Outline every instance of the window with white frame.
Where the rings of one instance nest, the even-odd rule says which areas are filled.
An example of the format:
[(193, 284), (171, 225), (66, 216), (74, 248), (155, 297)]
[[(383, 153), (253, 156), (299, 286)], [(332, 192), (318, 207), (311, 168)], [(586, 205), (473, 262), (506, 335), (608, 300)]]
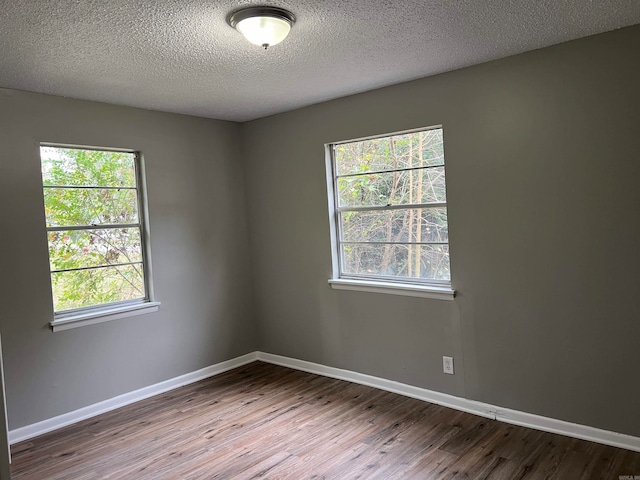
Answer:
[(139, 155), (132, 151), (117, 151), (42, 145), (40, 149), (53, 301), (56, 316), (90, 312), (100, 307), (125, 306), (149, 301), (149, 287), (146, 263), (144, 216)]
[(347, 279), (410, 284), (410, 285), (451, 287), (443, 132), (442, 128), (431, 128), (327, 145), (330, 153), (331, 184), (329, 190), (333, 192), (333, 219), (335, 223), (335, 236), (334, 269), (339, 279)]

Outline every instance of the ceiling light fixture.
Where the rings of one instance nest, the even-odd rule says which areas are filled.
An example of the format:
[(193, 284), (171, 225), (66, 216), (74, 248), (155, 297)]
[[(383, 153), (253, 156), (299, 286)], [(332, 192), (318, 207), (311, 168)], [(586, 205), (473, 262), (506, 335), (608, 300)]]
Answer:
[(231, 26), (243, 34), (248, 41), (265, 49), (280, 42), (286, 38), (292, 26), (295, 22), (295, 16), (290, 11), (275, 7), (248, 7), (232, 13), (228, 16), (227, 21)]

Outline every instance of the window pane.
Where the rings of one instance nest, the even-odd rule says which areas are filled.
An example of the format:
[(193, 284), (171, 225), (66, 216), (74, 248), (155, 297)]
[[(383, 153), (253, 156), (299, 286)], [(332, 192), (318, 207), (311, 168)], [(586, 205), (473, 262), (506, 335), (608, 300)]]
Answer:
[(342, 274), (349, 274), (406, 278), (413, 278), (427, 280), (437, 280), (450, 281), (449, 249), (447, 245), (400, 245), (378, 244), (341, 244), (343, 264), (342, 269)]
[(128, 265), (130, 266), (112, 267), (56, 273), (51, 273), (54, 302), (54, 308), (56, 312), (83, 307), (93, 306), (101, 304), (141, 298), (145, 298), (143, 271), (141, 265)]
[(343, 207), (362, 206), (373, 206), (428, 203), (446, 201), (445, 172), (443, 167), (437, 167), (428, 169), (397, 172), (390, 172), (338, 178), (338, 188), (339, 206)]
[(41, 153), (43, 182), (45, 186), (50, 185), (106, 186), (117, 187), (136, 187), (135, 170), (135, 155), (130, 153), (75, 149), (42, 146)]
[(337, 175), (394, 169), (436, 165), (444, 165), (444, 154), (442, 129), (434, 129), (426, 131), (410, 133), (388, 137), (367, 140), (335, 145), (335, 152), (337, 171)]
[(341, 275), (386, 280), (405, 280), (409, 283), (450, 283), (450, 277), (443, 134), (442, 127), (418, 132), (413, 132), (332, 145), (336, 202), (338, 206), (338, 243)]
[(119, 229), (85, 230), (58, 231), (48, 232), (50, 265), (52, 271), (115, 264), (138, 262), (142, 262), (142, 248), (139, 228), (124, 228)]
[(137, 200), (136, 190), (128, 189), (119, 190), (115, 189), (60, 188), (44, 188), (44, 195), (47, 226), (72, 226), (114, 224), (138, 223)]
[(376, 211), (356, 211), (340, 213), (343, 241), (352, 242), (448, 242), (447, 210), (445, 206), (435, 208), (411, 209)]

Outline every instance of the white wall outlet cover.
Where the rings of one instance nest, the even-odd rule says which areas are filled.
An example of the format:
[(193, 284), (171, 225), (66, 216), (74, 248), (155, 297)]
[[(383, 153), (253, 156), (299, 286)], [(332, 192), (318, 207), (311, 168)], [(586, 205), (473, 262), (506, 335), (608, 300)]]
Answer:
[(443, 356), (443, 369), (444, 373), (453, 375), (454, 374), (454, 370), (453, 357)]

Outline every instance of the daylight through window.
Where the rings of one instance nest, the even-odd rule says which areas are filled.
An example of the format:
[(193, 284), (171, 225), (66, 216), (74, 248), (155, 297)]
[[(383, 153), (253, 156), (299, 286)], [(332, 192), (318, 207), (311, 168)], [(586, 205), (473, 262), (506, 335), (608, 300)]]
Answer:
[(332, 159), (334, 202), (339, 270), (340, 278), (358, 278), (426, 284), (450, 284), (450, 268), (444, 159), (443, 131), (440, 127), (426, 130), (329, 145)]
[(139, 163), (137, 154), (133, 152), (111, 151), (56, 147), (44, 145), (40, 148), (53, 298), (55, 314), (77, 309), (115, 303), (147, 300), (148, 290), (145, 280), (143, 222), (138, 176)]

